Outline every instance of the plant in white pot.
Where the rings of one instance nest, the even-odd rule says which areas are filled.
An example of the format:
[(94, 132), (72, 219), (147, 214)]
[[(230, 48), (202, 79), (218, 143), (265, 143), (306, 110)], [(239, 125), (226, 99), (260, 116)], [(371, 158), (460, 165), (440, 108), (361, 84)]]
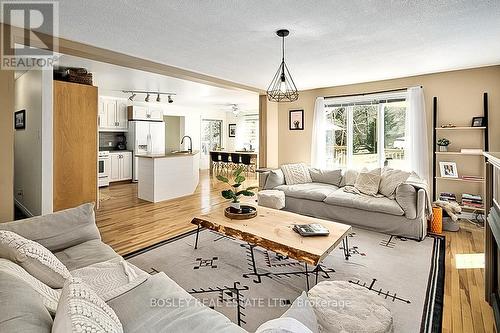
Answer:
[(449, 139), (445, 138), (440, 138), (437, 142), (438, 147), (439, 145), (439, 151), (442, 152), (446, 152), (448, 151), (448, 147), (450, 144), (451, 143)]
[(232, 184), (228, 178), (221, 175), (216, 176), (218, 180), (227, 184), (231, 186), (231, 189), (223, 190), (221, 193), (222, 197), (226, 199), (231, 200), (230, 206), (232, 211), (236, 213), (240, 211), (240, 196), (253, 196), (254, 192), (251, 191), (259, 187), (255, 186), (249, 187), (245, 189), (240, 189), (242, 184), (246, 178), (242, 174), (244, 167), (239, 167), (233, 172), (234, 181)]

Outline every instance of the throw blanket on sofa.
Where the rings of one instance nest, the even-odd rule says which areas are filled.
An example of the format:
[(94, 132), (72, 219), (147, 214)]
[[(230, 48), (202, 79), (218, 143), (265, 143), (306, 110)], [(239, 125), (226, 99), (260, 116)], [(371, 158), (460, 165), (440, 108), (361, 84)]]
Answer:
[(424, 190), (425, 194), (425, 215), (429, 218), (432, 214), (432, 204), (431, 200), (430, 191), (428, 184), (414, 173), (412, 173), (405, 183), (412, 185), (418, 191), (420, 189)]
[(95, 290), (98, 295), (106, 302), (127, 292), (145, 281), (150, 275), (131, 264), (126, 262), (123, 258), (116, 258), (107, 261), (98, 263), (72, 271), (71, 272), (72, 276), (81, 278), (85, 283)]

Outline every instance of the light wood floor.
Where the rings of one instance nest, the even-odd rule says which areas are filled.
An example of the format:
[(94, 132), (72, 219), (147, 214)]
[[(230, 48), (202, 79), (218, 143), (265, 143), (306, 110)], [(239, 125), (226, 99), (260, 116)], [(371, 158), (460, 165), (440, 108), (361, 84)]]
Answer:
[[(208, 211), (212, 207), (225, 204), (226, 200), (220, 197), (220, 191), (225, 188), (216, 180), (212, 178), (206, 173), (202, 173), (199, 187), (194, 195), (155, 204), (137, 199), (137, 184), (125, 184), (113, 185), (108, 188), (102, 189), (101, 193), (110, 198), (101, 202), (100, 209), (96, 212), (97, 222), (104, 241), (122, 255), (135, 251), (195, 228), (189, 223), (193, 217)], [(454, 233), (446, 233), (446, 256), (445, 293), (443, 317), (443, 332), (465, 333), (480, 332), (495, 332), (492, 310), (484, 300), (484, 269), (456, 269), (455, 260), (457, 254), (478, 253), (484, 252), (484, 242), (483, 229), (464, 222), (461, 226), (461, 231)], [(257, 184), (257, 179), (251, 179), (244, 185), (249, 186)]]

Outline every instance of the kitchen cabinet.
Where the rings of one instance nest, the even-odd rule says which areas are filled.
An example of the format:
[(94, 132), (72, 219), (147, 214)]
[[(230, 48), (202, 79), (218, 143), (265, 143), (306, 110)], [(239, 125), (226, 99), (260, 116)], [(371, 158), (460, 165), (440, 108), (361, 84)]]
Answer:
[(161, 108), (153, 106), (154, 107), (144, 106), (135, 105), (133, 106), (128, 106), (128, 120), (138, 120), (159, 121), (163, 121), (163, 111)]
[(132, 179), (132, 152), (110, 152), (110, 182), (112, 182)]
[(127, 106), (126, 100), (104, 97), (99, 97), (99, 131), (127, 131), (128, 127)]

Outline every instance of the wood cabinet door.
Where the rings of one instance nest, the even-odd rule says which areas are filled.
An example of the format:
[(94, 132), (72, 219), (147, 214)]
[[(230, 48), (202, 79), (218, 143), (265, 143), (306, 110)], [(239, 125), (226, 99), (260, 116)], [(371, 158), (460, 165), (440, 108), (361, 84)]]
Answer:
[(53, 81), (53, 210), (57, 211), (77, 206), (84, 203), (97, 202), (98, 154), (97, 147), (98, 117), (98, 102), (97, 87), (69, 82)]
[(106, 129), (108, 126), (108, 122), (107, 115), (105, 111), (104, 99), (103, 98), (99, 98), (98, 103), (98, 123), (99, 129)]
[(121, 169), (120, 165), (121, 161), (120, 154), (116, 153), (110, 153), (110, 178), (109, 178), (111, 182), (121, 180), (121, 176), (120, 173)]
[(121, 170), (122, 172), (121, 177), (123, 180), (127, 180), (132, 179), (132, 153), (130, 152), (125, 152), (122, 154), (123, 158), (121, 159), (122, 165), (121, 163), (122, 168)]

